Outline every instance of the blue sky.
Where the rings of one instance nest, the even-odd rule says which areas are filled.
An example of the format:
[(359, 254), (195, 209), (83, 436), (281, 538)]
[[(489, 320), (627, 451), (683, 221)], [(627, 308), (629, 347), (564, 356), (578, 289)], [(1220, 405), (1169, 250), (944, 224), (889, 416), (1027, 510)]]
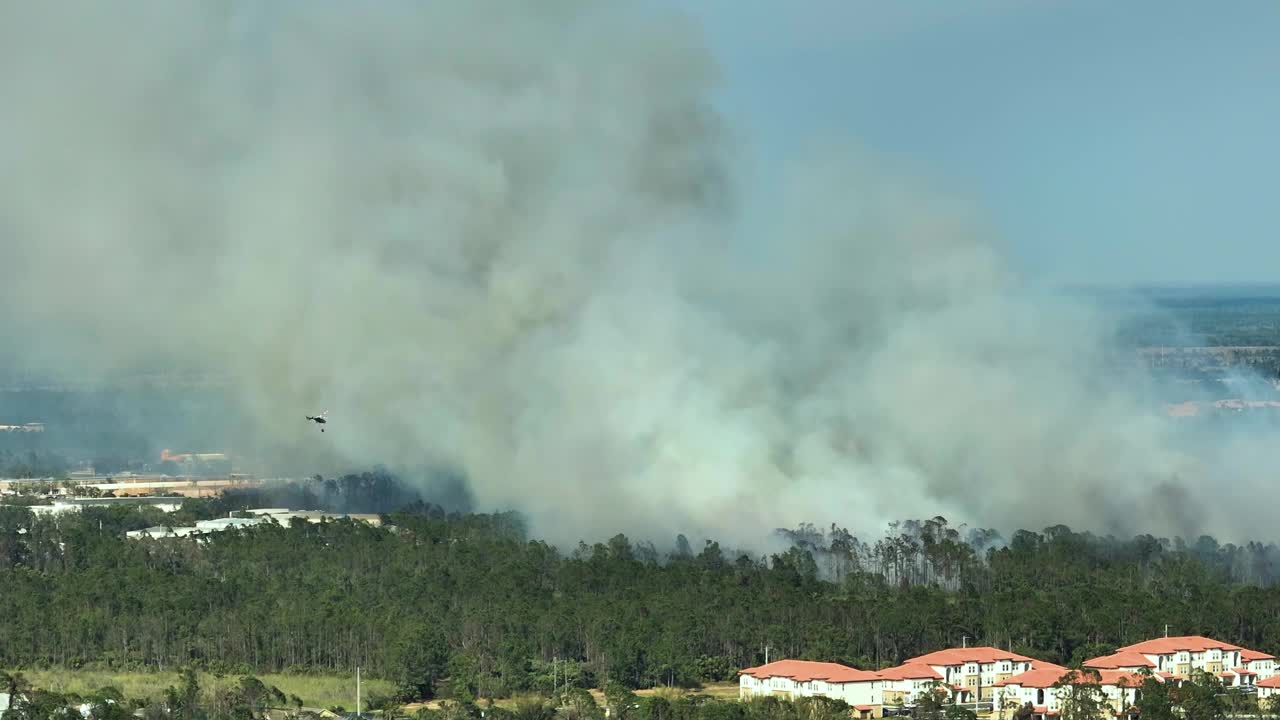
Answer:
[(651, 0), (679, 8), (696, 20), (725, 72), (721, 104), (750, 145), (753, 165), (766, 169), (809, 136), (833, 133), (847, 136), (976, 204), (1024, 271), (1045, 281), (1119, 283), (1252, 282), (1280, 280), (1280, 0), (1177, 1), (1019, 0)]

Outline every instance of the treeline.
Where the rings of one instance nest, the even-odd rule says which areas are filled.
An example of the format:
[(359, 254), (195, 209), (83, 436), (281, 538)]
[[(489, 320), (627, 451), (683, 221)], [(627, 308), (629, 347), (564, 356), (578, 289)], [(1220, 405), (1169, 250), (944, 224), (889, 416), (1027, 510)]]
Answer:
[[(186, 502), (176, 515), (129, 508), (88, 508), (77, 514), (35, 517), (26, 508), (0, 507), (0, 667), (80, 666), (171, 671), (187, 666), (240, 674), (296, 670), (348, 672), (356, 666), (397, 683), (404, 697), (496, 697), (561, 688), (683, 686), (734, 679), (737, 670), (773, 657), (823, 659), (866, 668), (887, 667), (921, 653), (965, 642), (994, 645), (1067, 665), (1161, 633), (1202, 634), (1280, 655), (1280, 589), (1275, 583), (1274, 546), (1220, 546), (1207, 537), (1189, 544), (1144, 536), (1127, 540), (1095, 537), (1059, 526), (1002, 539), (988, 530), (964, 533), (939, 518), (899, 524), (887, 537), (868, 544), (841, 530), (792, 529), (790, 550), (763, 557), (727, 552), (713, 541), (696, 548), (679, 538), (666, 553), (622, 536), (563, 552), (528, 536), (518, 515), (450, 513), (420, 501), (386, 516), (381, 529), (353, 521), (256, 527), (195, 539), (127, 541), (125, 531), (222, 515), (265, 498), (235, 496)], [(386, 473), (372, 473), (284, 488), (351, 511), (393, 505), (404, 491)]]
[(299, 481), (274, 482), (257, 487), (232, 489), (217, 498), (205, 501), (204, 505), (217, 515), (257, 507), (282, 507), (362, 514), (384, 513), (399, 509), (408, 512), (424, 513), (428, 508), (418, 491), (384, 468), (378, 467), (373, 470), (327, 478), (319, 474)]
[(1158, 538), (1147, 533), (1128, 539), (1074, 532), (1065, 525), (1052, 526), (1038, 533), (1020, 529), (1007, 540), (994, 530), (981, 528), (968, 529), (949, 526), (945, 518), (939, 517), (921, 521), (913, 520), (891, 523), (886, 536), (872, 543), (863, 542), (844, 529), (834, 525), (825, 531), (807, 523), (795, 529), (780, 529), (776, 532), (795, 547), (811, 552), (820, 569), (837, 581), (851, 573), (869, 572), (899, 585), (937, 585), (958, 590), (968, 580), (981, 581), (989, 564), (992, 549), (1005, 548), (1034, 553), (1043, 550), (1087, 556), (1103, 563), (1130, 566), (1144, 577), (1149, 577), (1158, 563), (1173, 559), (1191, 559), (1229, 582), (1262, 587), (1280, 583), (1280, 546), (1270, 543), (1220, 544), (1214, 537), (1203, 535), (1190, 542), (1181, 538)]

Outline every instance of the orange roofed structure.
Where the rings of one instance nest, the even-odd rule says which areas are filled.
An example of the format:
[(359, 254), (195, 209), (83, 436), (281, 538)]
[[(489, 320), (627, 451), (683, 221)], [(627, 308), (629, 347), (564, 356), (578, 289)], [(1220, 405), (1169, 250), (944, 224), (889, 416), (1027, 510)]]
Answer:
[[(943, 676), (931, 666), (920, 663), (908, 662), (907, 664), (881, 670), (879, 674), (884, 682), (882, 686), (882, 699), (884, 705), (907, 705), (915, 698), (934, 684), (943, 682)], [(958, 694), (953, 686), (951, 690), (952, 694)]]
[(1280, 674), (1280, 670), (1277, 666), (1277, 658), (1272, 655), (1249, 649), (1242, 649), (1241, 654), (1242, 663), (1246, 671), (1253, 673), (1257, 679), (1264, 680), (1273, 678)]
[(1033, 658), (994, 647), (984, 646), (968, 648), (952, 648), (938, 651), (909, 659), (906, 664), (929, 666), (939, 674), (943, 683), (972, 698), (962, 698), (962, 701), (990, 701), (994, 696), (994, 690), (999, 682), (1031, 670), (1036, 662)]
[(1257, 682), (1257, 692), (1259, 700), (1268, 700), (1276, 698), (1280, 698), (1280, 675), (1279, 675)]
[(1092, 659), (1083, 663), (1083, 667), (1099, 670), (1129, 670), (1136, 671), (1143, 668), (1155, 671), (1158, 665), (1142, 653), (1133, 651), (1122, 651), (1110, 655)]
[[(1001, 682), (998, 686), (996, 704), (998, 708), (1012, 709), (1027, 705), (1032, 706), (1033, 717), (1037, 720), (1045, 720), (1059, 714), (1059, 701), (1057, 684), (1067, 678), (1072, 671), (1060, 666), (1044, 663), (1037, 663), (1037, 668)], [(1138, 691), (1145, 679), (1141, 674), (1126, 670), (1087, 670), (1077, 673), (1072, 684), (1098, 682), (1104, 695), (1114, 714), (1118, 716), (1135, 703)]]
[(751, 697), (771, 695), (790, 699), (819, 696), (841, 700), (854, 707), (860, 718), (878, 717), (877, 709), (881, 707), (882, 678), (876, 673), (835, 663), (797, 660), (781, 660), (740, 671), (739, 698), (744, 699)]
[(913, 705), (921, 694), (939, 686), (955, 701), (968, 704), (990, 702), (997, 682), (1036, 668), (1061, 668), (1015, 653), (992, 647), (947, 649), (913, 658), (901, 665), (873, 672), (834, 663), (797, 660), (781, 660), (740, 671), (739, 694), (741, 698), (768, 695), (790, 698), (822, 696), (843, 700), (864, 717), (879, 717), (886, 705)]
[(1193, 672), (1202, 671), (1217, 676), (1228, 686), (1249, 686), (1255, 684), (1256, 680), (1269, 678), (1276, 674), (1275, 657), (1203, 636), (1177, 636), (1153, 639), (1123, 647), (1112, 655), (1090, 659), (1083, 664), (1092, 669), (1137, 670), (1145, 668), (1164, 679), (1187, 679)]
[[(773, 695), (789, 699), (819, 696), (842, 700), (854, 709), (854, 718), (880, 718), (886, 706), (915, 704), (921, 694), (936, 686), (955, 701), (997, 711), (1031, 704), (1036, 720), (1044, 720), (1058, 714), (1057, 685), (1070, 671), (1065, 667), (990, 646), (950, 648), (914, 657), (898, 666), (877, 671), (864, 670), (837, 663), (800, 660), (781, 660), (739, 671), (739, 698)], [(1098, 681), (1115, 714), (1132, 707), (1147, 671), (1158, 681), (1177, 680), (1195, 668), (1215, 673), (1229, 685), (1258, 685), (1260, 697), (1264, 691), (1280, 695), (1280, 680), (1267, 680), (1276, 677), (1276, 657), (1200, 636), (1157, 639), (1125, 647), (1112, 654), (1085, 661), (1085, 672)]]
[(837, 663), (797, 660), (778, 660), (768, 664), (742, 670), (741, 673), (762, 680), (774, 678), (789, 678), (798, 682), (808, 682), (814, 680), (824, 680), (834, 683), (865, 681), (877, 679), (878, 675), (874, 672), (861, 670)]

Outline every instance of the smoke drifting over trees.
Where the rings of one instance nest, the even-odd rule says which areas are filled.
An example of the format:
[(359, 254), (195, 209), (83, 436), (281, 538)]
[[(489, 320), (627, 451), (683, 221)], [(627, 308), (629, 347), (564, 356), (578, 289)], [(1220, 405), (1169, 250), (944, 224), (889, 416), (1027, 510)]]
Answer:
[[(369, 677), (395, 679), (413, 698), (432, 691), (431, 679), (449, 676), (449, 688), (467, 687), (473, 696), (498, 696), (621, 683), (633, 687), (732, 680), (738, 670), (774, 658), (830, 660), (870, 669), (892, 666), (923, 653), (961, 644), (994, 645), (1061, 664), (1075, 663), (1163, 633), (1200, 634), (1272, 654), (1280, 652), (1280, 553), (1275, 544), (1228, 545), (1210, 538), (1100, 537), (1061, 526), (1012, 532), (1006, 544), (980, 530), (971, 534), (941, 518), (902, 522), (887, 534), (860, 543), (843, 529), (796, 528), (790, 549), (766, 555), (741, 554), (716, 542), (682, 543), (670, 555), (621, 534), (561, 551), (531, 537), (518, 515), (448, 513), (438, 506), (418, 502), (385, 517), (394, 528), (351, 521), (271, 523), (210, 534), (205, 541), (126, 539), (125, 531), (224, 516), (239, 503), (258, 503), (252, 492), (235, 497), (188, 499), (175, 514), (139, 507), (89, 507), (78, 513), (37, 516), (26, 508), (0, 507), (0, 664), (7, 667), (104, 665), (109, 668), (170, 670), (188, 663), (216, 672), (341, 671), (359, 664)], [(302, 487), (287, 492), (314, 492), (324, 502), (394, 504), (399, 491), (390, 477), (337, 478), (333, 491)]]
[[(736, 543), (759, 543), (759, 528), (832, 521), (874, 533), (887, 518), (938, 515), (986, 527), (1069, 525), (1083, 529), (1238, 537), (1273, 526), (1265, 503), (1248, 503), (1275, 451), (1247, 436), (1212, 445), (1212, 456), (1192, 457), (1144, 393), (1142, 376), (1108, 362), (1106, 341), (1115, 329), (1088, 307), (1025, 289), (963, 205), (917, 189), (860, 154), (826, 146), (779, 169), (784, 189), (767, 208), (739, 206), (731, 118), (717, 117), (709, 103), (718, 71), (693, 30), (671, 19), (598, 2), (169, 3), (83, 2), (0, 6), (0, 162), (0, 226), (7, 254), (0, 272), (0, 301), (14, 311), (25, 362), (78, 375), (169, 365), (229, 373), (257, 440), (278, 457), (321, 471), (340, 465), (459, 468), (477, 509), (518, 508), (538, 535), (561, 543), (625, 532), (637, 537), (712, 536)], [(330, 409), (330, 431), (320, 437), (300, 419)]]

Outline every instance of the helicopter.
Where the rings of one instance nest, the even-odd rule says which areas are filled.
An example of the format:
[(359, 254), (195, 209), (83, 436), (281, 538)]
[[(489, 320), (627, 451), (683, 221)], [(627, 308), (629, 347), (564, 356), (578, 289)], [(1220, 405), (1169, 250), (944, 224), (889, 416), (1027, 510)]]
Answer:
[(315, 416), (310, 415), (306, 416), (306, 421), (312, 421), (321, 426), (320, 429), (322, 433), (326, 429), (322, 426), (327, 423), (327, 410)]

